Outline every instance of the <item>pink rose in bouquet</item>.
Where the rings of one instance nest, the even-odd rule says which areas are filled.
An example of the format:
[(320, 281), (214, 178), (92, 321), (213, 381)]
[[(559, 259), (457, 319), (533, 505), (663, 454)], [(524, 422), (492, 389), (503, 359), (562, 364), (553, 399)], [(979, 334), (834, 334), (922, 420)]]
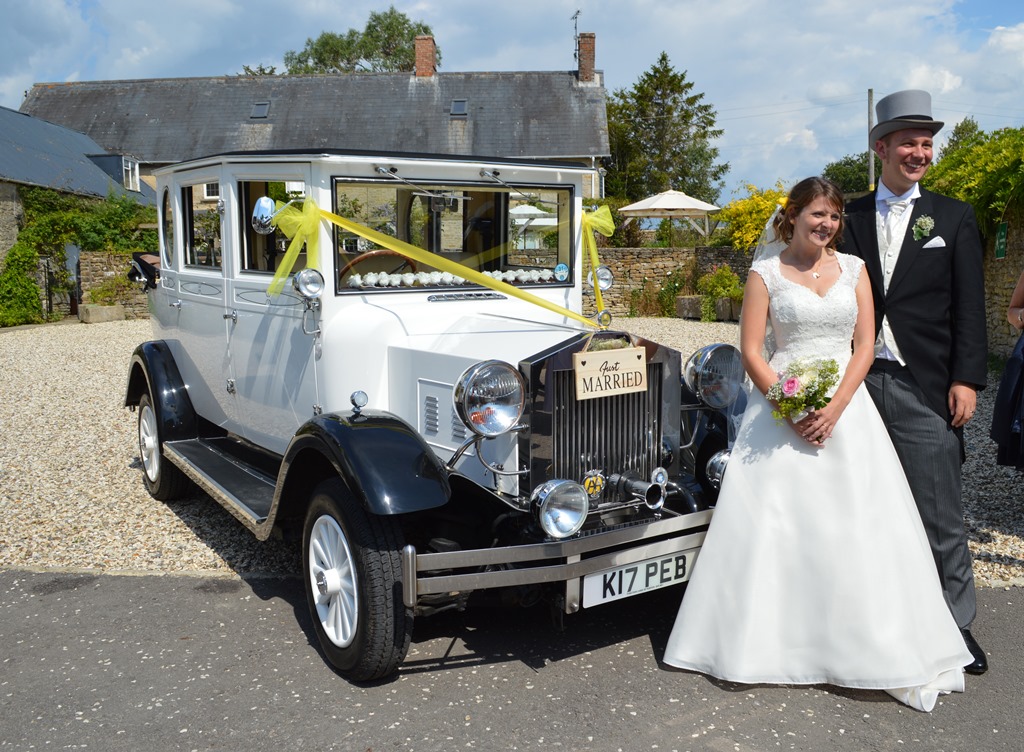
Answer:
[(797, 394), (801, 390), (802, 385), (798, 377), (789, 377), (782, 382), (782, 392), (784, 396), (791, 397)]

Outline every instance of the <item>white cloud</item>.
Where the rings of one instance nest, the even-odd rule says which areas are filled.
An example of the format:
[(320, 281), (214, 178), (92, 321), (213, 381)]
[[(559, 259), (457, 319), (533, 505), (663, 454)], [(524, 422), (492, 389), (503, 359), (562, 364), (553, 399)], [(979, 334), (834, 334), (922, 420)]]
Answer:
[[(747, 180), (765, 187), (819, 172), (827, 162), (866, 149), (867, 91), (872, 88), (876, 99), (900, 88), (921, 87), (932, 91), (935, 114), (952, 123), (970, 113), (986, 129), (1024, 123), (1024, 108), (1019, 93), (1024, 74), (1024, 5), (1017, 0), (859, 0), (818, 0), (814, 4), (799, 0), (625, 0), (616, 4), (595, 0), (520, 0), (481, 7), (478, 0), (393, 0), (396, 9), (431, 26), (443, 55), (442, 71), (574, 69), (574, 13), (579, 9), (578, 30), (596, 33), (597, 67), (604, 72), (609, 90), (631, 86), (664, 52), (716, 109), (725, 134), (719, 143), (721, 160), (732, 164), (723, 196)], [(371, 0), (292, 0), (284, 5), (278, 0), (34, 0), (5, 10), (5, 53), (0, 58), (0, 105), (18, 108), (24, 91), (38, 81), (229, 75), (241, 72), (243, 65), (280, 65), (285, 51), (299, 49), (322, 32), (363, 28), (371, 11), (381, 11), (389, 4)]]

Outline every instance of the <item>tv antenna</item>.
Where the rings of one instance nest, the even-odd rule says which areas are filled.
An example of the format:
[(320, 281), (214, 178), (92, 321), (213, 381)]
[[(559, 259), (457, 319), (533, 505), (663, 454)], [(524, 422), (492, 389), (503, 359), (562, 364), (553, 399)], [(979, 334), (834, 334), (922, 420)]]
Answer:
[(574, 40), (575, 44), (574, 55), (574, 59), (578, 61), (579, 57), (579, 42), (578, 23), (578, 19), (581, 13), (581, 9), (579, 9), (570, 17), (574, 22)]

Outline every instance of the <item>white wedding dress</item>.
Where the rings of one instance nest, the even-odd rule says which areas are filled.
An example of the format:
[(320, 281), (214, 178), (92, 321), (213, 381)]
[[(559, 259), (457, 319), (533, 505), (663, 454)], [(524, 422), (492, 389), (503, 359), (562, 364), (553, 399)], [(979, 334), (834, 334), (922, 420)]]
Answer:
[[(964, 690), (963, 667), (973, 660), (944, 601), (924, 528), (893, 446), (866, 388), (861, 384), (824, 446), (818, 449), (772, 418), (770, 404), (752, 388), (710, 527), (666, 648), (665, 663), (741, 683), (820, 684), (884, 690), (916, 709), (931, 711), (939, 693)], [(835, 357), (843, 371), (849, 360), (857, 307), (855, 289), (864, 262), (839, 252), (840, 277), (824, 296), (781, 276), (778, 256), (756, 261), (751, 269), (763, 278), (770, 296), (770, 317), (777, 348), (770, 362), (778, 372), (797, 357)]]

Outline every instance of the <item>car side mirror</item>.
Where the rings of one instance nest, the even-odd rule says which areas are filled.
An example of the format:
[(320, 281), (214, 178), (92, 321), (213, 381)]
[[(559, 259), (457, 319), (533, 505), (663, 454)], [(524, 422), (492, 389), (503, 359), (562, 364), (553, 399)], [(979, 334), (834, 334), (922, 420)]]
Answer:
[(261, 235), (268, 235), (274, 233), (274, 228), (272, 221), (277, 212), (275, 203), (273, 199), (267, 196), (263, 196), (258, 199), (254, 207), (251, 221), (254, 231)]

